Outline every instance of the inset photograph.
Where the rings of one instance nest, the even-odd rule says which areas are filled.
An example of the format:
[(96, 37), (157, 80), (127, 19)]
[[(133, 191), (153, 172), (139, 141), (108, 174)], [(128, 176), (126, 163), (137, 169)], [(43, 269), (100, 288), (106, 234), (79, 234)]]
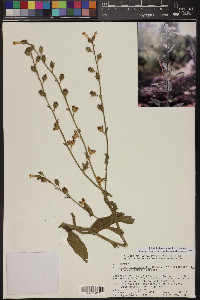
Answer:
[(196, 103), (196, 22), (138, 22), (138, 105), (141, 107), (194, 107)]

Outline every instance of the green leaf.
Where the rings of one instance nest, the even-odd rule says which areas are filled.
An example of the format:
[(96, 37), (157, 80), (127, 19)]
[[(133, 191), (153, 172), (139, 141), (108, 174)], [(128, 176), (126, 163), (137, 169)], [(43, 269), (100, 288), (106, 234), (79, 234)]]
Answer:
[(77, 255), (79, 255), (87, 264), (88, 260), (88, 253), (87, 249), (85, 245), (79, 237), (79, 236), (72, 231), (68, 231), (68, 236), (67, 240), (69, 244)]

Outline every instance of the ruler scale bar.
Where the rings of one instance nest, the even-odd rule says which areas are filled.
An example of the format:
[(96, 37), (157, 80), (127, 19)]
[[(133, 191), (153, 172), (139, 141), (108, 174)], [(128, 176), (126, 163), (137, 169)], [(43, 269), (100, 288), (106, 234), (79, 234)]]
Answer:
[(164, 7), (168, 7), (168, 5), (156, 6), (158, 5), (146, 5), (148, 6), (140, 5), (131, 5), (133, 6), (127, 5), (121, 5), (123, 6), (117, 5), (102, 5), (102, 8), (114, 8), (112, 7), (121, 8), (127, 8), (142, 7), (146, 7), (144, 8), (153, 7), (160, 8)]
[[(121, 0), (120, 3), (114, 4), (113, 1), (107, 1), (107, 3), (102, 3), (102, 8), (127, 8), (142, 7), (146, 8), (151, 7), (161, 8), (168, 7), (168, 4), (163, 4), (163, 0), (150, 0), (151, 4), (145, 4), (150, 1), (146, 0), (142, 0), (138, 1), (136, 0), (134, 5), (132, 2), (134, 1), (125, 1)], [(125, 3), (123, 2), (129, 2), (129, 4)], [(115, 2), (119, 2), (117, 1), (115, 0)], [(140, 2), (140, 4), (137, 3)], [(109, 3), (111, 2), (112, 4)]]
[(131, 20), (137, 19), (135, 20), (142, 19), (163, 19), (163, 20), (171, 18), (176, 19), (182, 19), (180, 18), (189, 19), (193, 19), (197, 16), (198, 10), (197, 8), (198, 4), (196, 0), (174, 0), (176, 1), (168, 0), (103, 0), (101, 1), (99, 0), (99, 10), (100, 14), (99, 19), (102, 20)]

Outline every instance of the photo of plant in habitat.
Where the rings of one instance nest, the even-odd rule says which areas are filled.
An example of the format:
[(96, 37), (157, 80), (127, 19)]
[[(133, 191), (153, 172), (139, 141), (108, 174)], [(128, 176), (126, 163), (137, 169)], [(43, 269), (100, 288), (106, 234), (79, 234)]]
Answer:
[[(19, 41), (14, 41), (13, 45), (20, 46), (25, 55), (23, 64), (27, 64), (27, 66), (34, 75), (34, 79), (38, 84), (38, 88), (35, 92), (42, 101), (40, 105), (47, 106), (48, 116), (44, 116), (51, 118), (52, 125), (49, 129), (59, 135), (61, 147), (63, 144), (66, 149), (67, 154), (74, 164), (74, 168), (78, 168), (80, 175), (89, 181), (91, 185), (95, 187), (96, 193), (100, 193), (102, 197), (102, 201), (109, 210), (108, 215), (99, 215), (93, 202), (92, 199), (84, 198), (77, 199), (74, 195), (74, 191), (66, 184), (62, 184), (59, 178), (50, 178), (47, 171), (39, 171), (28, 176), (33, 180), (53, 186), (52, 193), (56, 195), (55, 190), (63, 194), (67, 201), (72, 201), (74, 205), (79, 207), (80, 213), (87, 214), (89, 225), (81, 224), (78, 217), (72, 212), (71, 215), (71, 224), (67, 223), (63, 220), (59, 227), (63, 229), (67, 235), (67, 241), (75, 253), (84, 261), (88, 263), (88, 249), (83, 241), (85, 235), (93, 235), (95, 242), (97, 237), (102, 240), (115, 248), (129, 246), (124, 236), (124, 232), (121, 227), (121, 223), (130, 224), (134, 223), (132, 216), (127, 215), (119, 209), (112, 194), (108, 187), (108, 181), (110, 180), (109, 167), (109, 161), (112, 154), (109, 150), (109, 132), (113, 126), (109, 127), (106, 117), (106, 100), (103, 96), (103, 90), (101, 80), (101, 62), (103, 59), (103, 55), (99, 50), (98, 37), (97, 32), (90, 36), (87, 33), (83, 32), (81, 37), (86, 61), (90, 56), (92, 64), (88, 66), (87, 72), (85, 76), (92, 76), (94, 80), (94, 87), (88, 87), (88, 93), (92, 101), (96, 101), (96, 114), (101, 116), (101, 121), (95, 129), (97, 139), (103, 138), (104, 152), (101, 164), (103, 167), (103, 172), (98, 169), (94, 159), (98, 152), (93, 141), (86, 143), (87, 137), (79, 121), (79, 115), (83, 113), (76, 103), (66, 87), (66, 74), (60, 72), (57, 68), (56, 62), (51, 61), (46, 50), (42, 45), (35, 45), (26, 39)], [(73, 125), (73, 130), (67, 137), (66, 128), (62, 124), (62, 120), (59, 119), (58, 114), (64, 102), (64, 113), (70, 118), (69, 122)], [(59, 92), (60, 99), (52, 100), (52, 95), (48, 88), (48, 82), (52, 77), (55, 87)], [(104, 231), (111, 232), (116, 237), (112, 239), (104, 235)], [(30, 90), (31, 94), (35, 90)], [(90, 218), (93, 220), (91, 225)], [(97, 84), (95, 89), (95, 83)], [(84, 190), (80, 192), (84, 193)]]
[(195, 106), (196, 98), (196, 22), (138, 22), (138, 105), (141, 107), (186, 107)]

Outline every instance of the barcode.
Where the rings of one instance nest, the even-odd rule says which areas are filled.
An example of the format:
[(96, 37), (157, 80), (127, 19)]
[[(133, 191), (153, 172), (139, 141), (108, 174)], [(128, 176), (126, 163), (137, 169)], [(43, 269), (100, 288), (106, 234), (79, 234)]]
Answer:
[(95, 285), (85, 286), (81, 285), (83, 286), (80, 286), (80, 294), (83, 295), (88, 294), (86, 295), (95, 294), (105, 294), (106, 290), (106, 286), (99, 286)]

